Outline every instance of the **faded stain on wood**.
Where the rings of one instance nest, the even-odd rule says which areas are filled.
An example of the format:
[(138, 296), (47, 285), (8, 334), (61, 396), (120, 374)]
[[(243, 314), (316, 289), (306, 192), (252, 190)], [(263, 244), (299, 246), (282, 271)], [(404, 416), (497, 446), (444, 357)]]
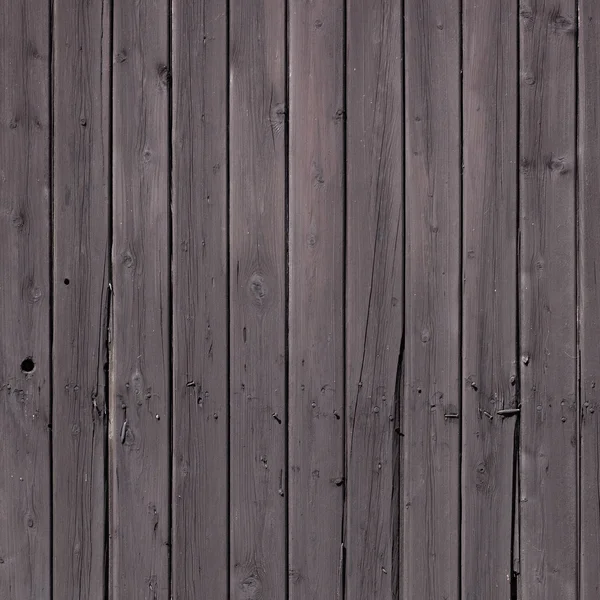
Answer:
[(4, 0), (0, 37), (0, 598), (182, 599), (192, 597), (251, 599), (596, 599), (600, 586), (598, 374), (598, 186), (598, 5), (591, 0), (446, 0), (246, 0), (152, 0), (147, 2)]

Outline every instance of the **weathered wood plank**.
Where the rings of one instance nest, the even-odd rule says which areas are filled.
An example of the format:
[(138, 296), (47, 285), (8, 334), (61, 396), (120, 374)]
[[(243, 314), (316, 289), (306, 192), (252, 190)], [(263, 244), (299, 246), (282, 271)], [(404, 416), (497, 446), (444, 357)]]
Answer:
[(579, 147), (579, 228), (580, 300), (579, 317), (580, 321), (581, 457), (581, 503), (580, 528), (581, 550), (580, 564), (581, 584), (580, 600), (596, 600), (600, 595), (600, 425), (598, 421), (600, 406), (600, 296), (597, 272), (600, 261), (600, 238), (597, 233), (600, 220), (600, 205), (598, 201), (600, 186), (600, 142), (598, 135), (600, 120), (600, 54), (598, 44), (600, 33), (600, 4), (594, 0), (581, 0), (579, 4)]
[(343, 0), (315, 0), (315, 2), (289, 2), (290, 121), (289, 196), (289, 467), (290, 504), (289, 509), (290, 598), (299, 600), (309, 598), (343, 598), (343, 579), (344, 461), (344, 383), (344, 72), (345, 44)]
[(50, 401), (51, 387), (50, 364), (50, 280), (49, 239), (50, 235), (49, 94), (50, 43), (48, 2), (39, 0), (24, 2), (3, 2), (0, 29), (0, 174), (0, 363), (0, 552), (0, 597), (49, 599), (51, 566), (50, 513)]
[(348, 195), (347, 203), (346, 286), (346, 446), (347, 450), (346, 592), (346, 599), (376, 598), (388, 600), (397, 599), (399, 580), (399, 480), (402, 442), (398, 422), (402, 408), (396, 394), (399, 385), (403, 330), (403, 199), (402, 6), (398, 0), (366, 3), (361, 0), (348, 0), (347, 9), (348, 62), (347, 67), (347, 152), (346, 171)]
[(512, 0), (468, 0), (463, 3), (463, 260), (462, 473), (462, 598), (469, 600), (482, 598), (504, 600), (511, 597), (514, 458), (515, 416), (501, 416), (497, 411), (517, 407), (517, 273), (517, 68), (517, 14)]
[(457, 1), (437, 0), (410, 0), (405, 2), (406, 20), (406, 186), (406, 358), (403, 429), (405, 448), (404, 473), (404, 545), (403, 598), (459, 598), (460, 554), (459, 550), (460, 522), (460, 406), (461, 392), (460, 315), (461, 265), (460, 224), (461, 215), (460, 116), (460, 7)]
[(577, 597), (577, 568), (578, 558), (576, 517), (577, 481), (577, 399), (575, 275), (575, 144), (576, 88), (575, 66), (577, 13), (574, 0), (551, 1), (535, 0), (520, 6), (520, 67), (520, 224), (521, 246), (520, 258), (521, 348), (521, 599), (526, 600), (568, 600)]
[(69, 0), (55, 4), (53, 23), (53, 123), (54, 262), (53, 411), (53, 520), (53, 592), (55, 597), (70, 599), (88, 598), (100, 600), (105, 598), (105, 531), (106, 499), (105, 490), (107, 403), (107, 349), (110, 255), (108, 232), (109, 218), (109, 143), (110, 9), (107, 0), (96, 0), (89, 3)]
[(286, 593), (286, 499), (285, 495), (286, 459), (285, 303), (286, 265), (285, 205), (286, 183), (286, 106), (285, 3), (280, 0), (251, 0), (232, 5), (230, 15), (230, 366), (231, 379), (230, 398), (231, 556), (231, 599), (285, 598)]
[(111, 352), (111, 399), (109, 419), (109, 446), (111, 465), (110, 582), (113, 599), (138, 598), (168, 599), (169, 595), (169, 560), (170, 454), (169, 450), (170, 394), (169, 284), (171, 267), (169, 263), (169, 205), (168, 30), (169, 3), (164, 0), (139, 3), (115, 3), (114, 24), (113, 108), (113, 312)]
[(226, 599), (228, 586), (228, 482), (228, 375), (227, 216), (227, 27), (226, 4), (225, 0), (175, 0), (173, 7), (173, 321), (173, 387), (173, 572), (172, 593), (174, 599), (209, 597)]

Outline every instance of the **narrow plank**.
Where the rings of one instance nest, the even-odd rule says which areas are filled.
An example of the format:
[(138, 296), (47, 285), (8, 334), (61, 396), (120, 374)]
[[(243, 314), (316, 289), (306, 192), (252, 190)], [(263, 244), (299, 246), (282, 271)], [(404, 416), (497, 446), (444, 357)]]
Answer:
[(405, 446), (404, 475), (404, 547), (403, 598), (459, 598), (460, 554), (460, 417), (461, 388), (460, 381), (460, 281), (461, 168), (460, 163), (460, 2), (453, 0), (410, 0), (405, 3), (406, 22), (406, 186), (406, 362), (403, 429)]
[(112, 320), (109, 443), (111, 467), (110, 496), (110, 586), (113, 600), (148, 597), (158, 600), (169, 598), (170, 486), (169, 414), (170, 400), (169, 278), (169, 140), (168, 1), (154, 1), (141, 3), (114, 3), (113, 127), (113, 316)]
[(577, 597), (577, 406), (577, 371), (575, 267), (575, 147), (576, 87), (575, 64), (576, 42), (576, 9), (574, 0), (555, 2), (538, 0), (520, 7), (520, 99), (520, 233), (521, 239), (520, 268), (521, 427), (521, 599), (568, 600)]
[(600, 261), (600, 241), (597, 228), (600, 216), (598, 193), (600, 189), (600, 144), (598, 138), (598, 129), (600, 121), (600, 53), (598, 47), (600, 31), (600, 3), (588, 0), (580, 0), (579, 5), (579, 138), (579, 232), (580, 296), (579, 317), (580, 321), (581, 459), (581, 502), (580, 529), (581, 549), (580, 566), (580, 600), (594, 600), (600, 596), (600, 427), (598, 419), (600, 408), (600, 344), (600, 290), (598, 286), (597, 268)]
[(286, 183), (286, 100), (285, 3), (281, 0), (251, 0), (231, 6), (230, 17), (230, 155), (230, 413), (231, 541), (230, 570), (231, 599), (282, 598), (286, 597), (286, 499), (285, 495), (286, 459), (285, 301), (286, 265), (285, 205)]
[(518, 417), (498, 414), (500, 410), (518, 406), (517, 327), (517, 119), (518, 27), (515, 6), (511, 0), (468, 0), (463, 3), (463, 267), (462, 466), (462, 578), (462, 598), (474, 600), (480, 598), (505, 600), (511, 596), (513, 505), (515, 476), (514, 435)]
[(25, 2), (4, 2), (0, 27), (0, 78), (2, 85), (0, 96), (0, 239), (0, 406), (0, 597), (49, 599), (51, 566), (50, 511), (50, 405), (51, 385), (50, 362), (50, 281), (49, 238), (50, 234), (49, 95), (50, 42), (48, 2), (40, 0)]
[(222, 0), (174, 0), (173, 5), (173, 189), (173, 387), (173, 552), (172, 594), (174, 599), (210, 597), (227, 598), (228, 580), (228, 516), (227, 493), (228, 426), (227, 257), (227, 29), (226, 2)]
[(346, 422), (347, 473), (346, 572), (345, 586), (347, 599), (374, 598), (389, 600), (397, 598), (399, 581), (399, 480), (402, 443), (397, 423), (401, 409), (396, 393), (399, 384), (403, 331), (403, 173), (402, 6), (398, 0), (365, 3), (361, 0), (350, 0), (347, 4), (348, 73), (347, 86), (347, 172), (346, 317), (346, 387), (347, 391)]
[(289, 176), (289, 487), (291, 501), (289, 505), (290, 599), (343, 598), (343, 581), (344, 459), (345, 402), (344, 359), (344, 65), (345, 56), (344, 5), (343, 0), (314, 0), (313, 2), (289, 2), (289, 82), (290, 104)]
[(55, 157), (53, 177), (54, 220), (53, 243), (54, 274), (53, 399), (53, 517), (56, 525), (53, 529), (53, 592), (55, 597), (105, 599), (105, 527), (106, 503), (105, 488), (107, 413), (107, 383), (106, 378), (110, 251), (108, 243), (109, 190), (108, 129), (109, 125), (110, 27), (109, 3), (105, 0), (82, 3), (75, 0), (55, 4), (53, 39), (53, 121), (54, 125), (53, 152)]

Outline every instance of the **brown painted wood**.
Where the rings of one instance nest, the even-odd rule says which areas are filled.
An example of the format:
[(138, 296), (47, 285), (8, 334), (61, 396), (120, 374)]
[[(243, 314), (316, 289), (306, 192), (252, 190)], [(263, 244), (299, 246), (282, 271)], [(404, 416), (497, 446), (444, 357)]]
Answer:
[(299, 600), (309, 598), (343, 598), (343, 553), (345, 420), (344, 405), (344, 182), (344, 60), (345, 56), (344, 3), (340, 0), (316, 0), (312, 2), (289, 3), (289, 83), (290, 97), (289, 184), (289, 456), (289, 522), (290, 598)]
[(286, 139), (285, 3), (280, 0), (250, 0), (230, 6), (230, 45), (230, 312), (230, 434), (231, 520), (230, 597), (238, 600), (286, 597), (286, 459), (285, 292), (286, 255), (285, 251)]
[(404, 484), (404, 538), (403, 598), (459, 598), (460, 552), (460, 417), (461, 388), (460, 383), (460, 257), (461, 182), (460, 151), (460, 3), (436, 0), (411, 0), (406, 2), (406, 171), (406, 337), (403, 428), (405, 448), (403, 476)]
[(50, 192), (50, 162), (49, 77), (50, 59), (48, 2), (33, 0), (26, 3), (3, 2), (0, 29), (0, 167), (0, 365), (0, 554), (0, 597), (49, 599), (51, 566), (50, 511), (50, 406), (51, 385), (50, 362)]
[(580, 328), (581, 450), (581, 507), (580, 524), (581, 548), (580, 567), (581, 587), (580, 600), (593, 600), (600, 596), (600, 428), (598, 420), (600, 408), (600, 344), (600, 292), (598, 285), (597, 271), (600, 260), (600, 239), (598, 235), (599, 211), (598, 196), (600, 188), (600, 144), (598, 138), (598, 126), (600, 118), (600, 56), (598, 49), (600, 18), (600, 4), (594, 1), (582, 0), (579, 4), (579, 138), (579, 249)]
[(228, 379), (227, 212), (227, 30), (226, 3), (222, 0), (176, 0), (173, 4), (173, 370), (173, 554), (172, 593), (174, 599), (209, 597), (227, 598), (228, 581), (228, 506), (227, 502), (228, 468)]
[(53, 597), (105, 599), (105, 530), (106, 502), (105, 487), (107, 415), (107, 368), (110, 255), (108, 231), (109, 221), (109, 143), (110, 11), (106, 0), (84, 3), (71, 0), (56, 4), (53, 16), (53, 149), (54, 246), (53, 440)]
[(346, 172), (348, 191), (346, 221), (346, 387), (347, 391), (346, 422), (347, 473), (346, 570), (345, 586), (347, 599), (376, 598), (384, 600), (398, 597), (400, 476), (402, 440), (398, 423), (403, 406), (396, 392), (400, 386), (403, 331), (403, 162), (402, 9), (400, 1), (388, 0), (370, 5), (359, 0), (349, 0), (347, 7), (348, 60), (347, 67), (347, 149)]
[(114, 24), (113, 91), (113, 319), (111, 327), (111, 391), (109, 445), (111, 465), (110, 582), (112, 599), (145, 598), (160, 600), (169, 598), (170, 486), (170, 353), (171, 349), (169, 291), (171, 268), (169, 261), (169, 136), (168, 1), (115, 3)]
[(504, 600), (511, 597), (514, 465), (514, 439), (517, 416), (501, 416), (498, 411), (518, 407), (518, 368), (516, 364), (517, 332), (517, 164), (517, 16), (514, 3), (508, 0), (467, 0), (463, 5), (463, 261), (462, 470), (462, 599), (469, 600), (482, 598)]
[(525, 600), (567, 600), (577, 597), (577, 565), (578, 557), (576, 520), (577, 478), (577, 368), (575, 263), (575, 158), (576, 83), (575, 66), (577, 14), (574, 0), (565, 0), (559, 3), (538, 0), (522, 7), (520, 14), (521, 57), (520, 68), (521, 127), (520, 132), (520, 229), (521, 241), (520, 265), (521, 339), (521, 597)]

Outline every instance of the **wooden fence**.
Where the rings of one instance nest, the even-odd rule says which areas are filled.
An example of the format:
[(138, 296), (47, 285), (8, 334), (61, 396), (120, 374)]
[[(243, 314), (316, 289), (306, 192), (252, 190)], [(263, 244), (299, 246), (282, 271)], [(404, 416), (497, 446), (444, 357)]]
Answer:
[(600, 290), (597, 280), (600, 242), (600, 2), (593, 0), (305, 0), (95, 0), (0, 0), (0, 597), (4, 600), (224, 600), (575, 600), (600, 598)]

